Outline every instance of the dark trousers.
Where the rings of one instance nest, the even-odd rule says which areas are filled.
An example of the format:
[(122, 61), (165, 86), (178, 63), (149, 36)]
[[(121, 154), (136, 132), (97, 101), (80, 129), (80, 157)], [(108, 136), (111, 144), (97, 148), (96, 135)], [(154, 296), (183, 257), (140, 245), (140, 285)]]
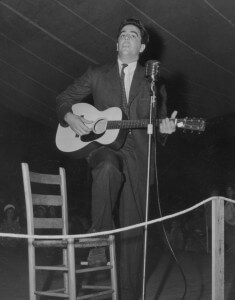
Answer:
[[(88, 158), (88, 162), (92, 172), (92, 226), (96, 231), (109, 230), (115, 228), (113, 216), (114, 209), (121, 197), (122, 204), (120, 202), (119, 216), (120, 226), (126, 226), (140, 222), (139, 214), (134, 203), (134, 198), (132, 188), (128, 178), (125, 175), (125, 156), (131, 152), (133, 147), (131, 137), (128, 137), (127, 141), (124, 147), (121, 151), (115, 151), (106, 147), (102, 147), (92, 152)], [(119, 300), (138, 300), (137, 294), (141, 286), (142, 249), (143, 245), (143, 229), (136, 229), (122, 232), (118, 238), (116, 235), (118, 263), (119, 277)], [(122, 197), (122, 192), (126, 193), (126, 196)]]

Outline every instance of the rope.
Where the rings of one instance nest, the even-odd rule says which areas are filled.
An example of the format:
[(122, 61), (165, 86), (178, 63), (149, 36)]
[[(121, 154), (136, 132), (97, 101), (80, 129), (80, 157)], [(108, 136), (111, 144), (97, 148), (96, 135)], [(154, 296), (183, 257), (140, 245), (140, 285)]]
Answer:
[(4, 233), (0, 233), (0, 237), (22, 238), (23, 239), (74, 239), (91, 237), (95, 237), (105, 235), (109, 235), (135, 229), (164, 221), (170, 219), (174, 218), (187, 213), (194, 210), (203, 205), (219, 198), (228, 202), (235, 204), (235, 201), (228, 198), (222, 197), (210, 197), (191, 207), (182, 211), (159, 218), (145, 222), (140, 223), (133, 225), (124, 227), (117, 229), (92, 233), (86, 234), (64, 235), (36, 235), (22, 234)]

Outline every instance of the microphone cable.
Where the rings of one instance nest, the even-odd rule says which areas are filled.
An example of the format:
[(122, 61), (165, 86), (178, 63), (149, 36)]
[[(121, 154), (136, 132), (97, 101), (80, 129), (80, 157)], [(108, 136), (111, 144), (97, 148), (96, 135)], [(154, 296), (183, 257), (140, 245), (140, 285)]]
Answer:
[[(157, 207), (159, 211), (160, 217), (161, 218), (163, 217), (162, 212), (160, 200), (159, 195), (159, 184), (158, 179), (157, 160), (157, 138), (156, 129), (156, 125), (155, 123), (153, 127), (154, 145), (154, 157), (155, 177), (156, 184), (157, 198), (157, 203), (156, 207)], [(170, 250), (170, 252), (176, 263), (179, 269), (183, 279), (184, 285), (184, 292), (182, 297), (181, 300), (184, 300), (187, 292), (187, 284), (186, 277), (184, 273), (183, 269), (179, 261), (178, 260), (174, 251), (167, 235), (165, 227), (162, 221), (161, 223), (162, 229), (164, 233), (165, 238), (167, 242), (167, 244)]]

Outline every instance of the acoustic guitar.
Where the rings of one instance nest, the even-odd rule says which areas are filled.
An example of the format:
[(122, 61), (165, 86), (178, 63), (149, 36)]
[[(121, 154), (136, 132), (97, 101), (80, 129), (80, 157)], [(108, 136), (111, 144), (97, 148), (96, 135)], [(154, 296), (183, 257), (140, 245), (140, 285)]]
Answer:
[[(138, 120), (124, 120), (122, 110), (118, 107), (109, 108), (101, 112), (91, 105), (86, 103), (77, 103), (72, 106), (72, 110), (74, 114), (81, 116), (93, 123), (89, 124), (86, 124), (91, 130), (89, 134), (80, 136), (75, 133), (70, 127), (64, 127), (59, 124), (56, 135), (56, 145), (59, 150), (70, 153), (76, 152), (77, 156), (75, 157), (83, 157), (91, 151), (101, 145), (107, 145), (113, 149), (117, 149), (121, 148), (130, 129), (138, 129), (147, 128), (149, 121), (148, 119)], [(204, 119), (190, 118), (185, 118), (181, 119), (174, 119), (177, 127), (184, 130), (197, 131), (201, 132), (205, 130), (206, 123)], [(156, 119), (156, 126), (158, 126), (161, 119)]]

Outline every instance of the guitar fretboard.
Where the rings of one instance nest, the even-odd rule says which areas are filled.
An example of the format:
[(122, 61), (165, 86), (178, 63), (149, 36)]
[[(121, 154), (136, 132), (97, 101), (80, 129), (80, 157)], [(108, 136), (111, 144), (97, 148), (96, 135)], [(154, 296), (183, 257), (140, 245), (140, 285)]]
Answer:
[[(130, 120), (112, 121), (108, 121), (107, 128), (108, 129), (123, 129), (146, 128), (149, 123), (149, 120), (145, 119), (141, 120)], [(157, 119), (157, 123), (159, 122)]]

